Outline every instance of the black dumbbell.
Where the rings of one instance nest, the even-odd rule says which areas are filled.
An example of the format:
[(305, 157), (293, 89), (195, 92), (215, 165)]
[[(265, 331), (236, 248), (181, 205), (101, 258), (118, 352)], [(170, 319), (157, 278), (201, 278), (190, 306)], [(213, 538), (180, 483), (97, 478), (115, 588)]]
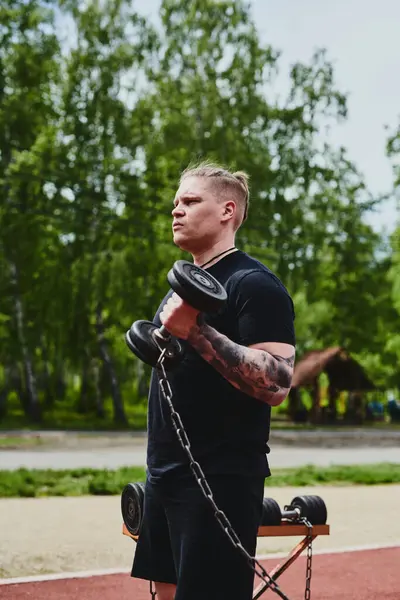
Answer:
[(321, 525), (326, 523), (327, 517), (327, 511), (325, 503), (319, 496), (311, 495), (304, 495), (306, 496), (295, 497), (288, 506), (285, 506), (282, 512), (277, 502), (271, 498), (264, 498), (261, 525), (266, 526), (280, 525), (282, 520), (294, 522), (298, 522), (305, 518), (313, 525)]
[(153, 367), (156, 367), (162, 349), (165, 348), (165, 358), (164, 365), (167, 370), (169, 370), (179, 363), (183, 354), (183, 348), (177, 339), (169, 335), (169, 337), (160, 333), (161, 328), (149, 321), (143, 320), (138, 320), (133, 323), (130, 329), (124, 337), (129, 348), (139, 359)]
[(284, 511), (289, 515), (285, 518), (291, 519), (289, 513), (297, 512), (301, 514), (299, 518), (305, 518), (313, 525), (321, 525), (326, 524), (327, 518), (327, 508), (323, 499), (316, 495), (306, 495), (293, 498), (289, 506), (285, 506)]
[(264, 497), (263, 502), (263, 507), (261, 523), (262, 526), (269, 526), (280, 525), (282, 518), (281, 510), (279, 505), (273, 498)]
[[(188, 261), (180, 260), (175, 262), (167, 277), (170, 286), (183, 300), (201, 312), (214, 313), (224, 306), (227, 298), (227, 293), (223, 286), (208, 272)], [(140, 320), (135, 321), (125, 336), (126, 342), (131, 351), (145, 363), (155, 367), (159, 359), (161, 351), (165, 348), (165, 368), (170, 369), (178, 363), (182, 355), (182, 347), (178, 340), (169, 334), (164, 326), (158, 327), (150, 321)]]
[(137, 483), (128, 483), (124, 488), (121, 495), (121, 509), (123, 521), (129, 532), (133, 535), (138, 535), (140, 530), (143, 515), (144, 493), (144, 483), (139, 482)]

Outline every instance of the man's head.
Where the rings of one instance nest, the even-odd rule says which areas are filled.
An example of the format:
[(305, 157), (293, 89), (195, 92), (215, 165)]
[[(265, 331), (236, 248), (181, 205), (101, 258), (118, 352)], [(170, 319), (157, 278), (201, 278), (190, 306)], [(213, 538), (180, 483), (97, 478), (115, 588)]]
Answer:
[(243, 172), (232, 172), (215, 164), (206, 162), (195, 166), (190, 166), (182, 173), (174, 202), (174, 208), (172, 212), (174, 219), (174, 241), (179, 247), (190, 252), (201, 250), (225, 239), (233, 239), (236, 232), (247, 217), (249, 201), (248, 175)]

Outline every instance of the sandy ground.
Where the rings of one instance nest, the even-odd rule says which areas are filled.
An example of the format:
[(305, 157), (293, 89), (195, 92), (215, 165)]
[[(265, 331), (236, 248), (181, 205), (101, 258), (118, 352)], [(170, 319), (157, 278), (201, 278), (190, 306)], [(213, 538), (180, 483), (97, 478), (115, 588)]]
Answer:
[[(135, 543), (121, 533), (122, 522), (119, 496), (108, 497), (53, 498), (35, 499), (0, 499), (0, 577), (4, 578), (58, 572), (65, 572), (115, 568), (130, 569)], [(376, 544), (389, 545), (400, 545), (400, 520), (398, 516), (398, 506), (400, 499), (400, 485), (359, 487), (266, 488), (265, 495), (276, 499), (281, 507), (290, 503), (293, 497), (300, 494), (317, 494), (324, 498), (328, 508), (328, 521), (331, 526), (331, 535), (318, 538), (314, 543), (315, 549), (334, 549)], [(264, 554), (291, 550), (297, 538), (283, 538), (259, 538), (258, 553)]]

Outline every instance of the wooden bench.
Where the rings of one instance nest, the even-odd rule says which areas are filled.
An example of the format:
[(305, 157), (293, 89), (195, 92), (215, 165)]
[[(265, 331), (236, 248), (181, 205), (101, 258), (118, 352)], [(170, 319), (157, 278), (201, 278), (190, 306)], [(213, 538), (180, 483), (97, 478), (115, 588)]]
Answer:
[[(258, 537), (277, 537), (281, 536), (288, 537), (302, 537), (303, 539), (291, 550), (285, 559), (268, 572), (275, 582), (301, 554), (306, 549), (310, 542), (310, 537), (312, 541), (321, 535), (330, 535), (330, 527), (328, 524), (312, 526), (311, 535), (307, 526), (282, 520), (280, 525), (274, 526), (260, 526), (258, 530)], [(253, 593), (253, 600), (257, 600), (268, 588), (267, 583), (261, 582)], [(130, 533), (124, 523), (121, 532), (135, 541), (138, 541), (138, 536)]]

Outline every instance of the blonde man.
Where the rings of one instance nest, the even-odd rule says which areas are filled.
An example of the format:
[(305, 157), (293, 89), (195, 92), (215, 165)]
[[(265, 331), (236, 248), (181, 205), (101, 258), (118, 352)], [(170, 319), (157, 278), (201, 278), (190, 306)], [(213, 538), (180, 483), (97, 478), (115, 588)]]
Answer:
[[(267, 458), (271, 407), (279, 405), (289, 392), (295, 356), (294, 312), (292, 300), (282, 283), (266, 266), (235, 247), (235, 234), (247, 216), (249, 205), (248, 176), (242, 172), (233, 172), (211, 163), (203, 163), (183, 171), (173, 204), (172, 225), (174, 244), (192, 255), (194, 263), (206, 269), (224, 285), (228, 295), (227, 307), (217, 314), (200, 314), (171, 291), (163, 300), (153, 320), (182, 341), (185, 351), (182, 363), (169, 374), (175, 409), (179, 412), (190, 441), (192, 453), (203, 469), (217, 504), (225, 513), (247, 551), (254, 556), (258, 529), (261, 517), (265, 478), (270, 475)], [(143, 522), (131, 576), (154, 581), (159, 600), (251, 600), (254, 576), (250, 566), (225, 535), (193, 476), (172, 426), (168, 408), (160, 392), (157, 378), (153, 371), (149, 395), (147, 473)]]

